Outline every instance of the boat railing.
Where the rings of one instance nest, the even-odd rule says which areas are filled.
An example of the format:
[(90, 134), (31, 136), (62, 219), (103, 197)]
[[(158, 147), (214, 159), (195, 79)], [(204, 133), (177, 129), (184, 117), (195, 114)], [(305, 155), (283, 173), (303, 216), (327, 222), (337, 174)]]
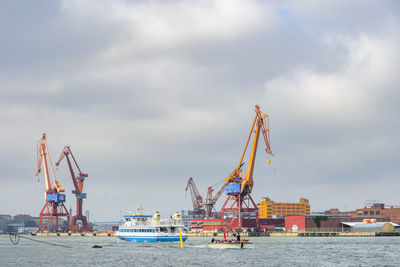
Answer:
[(130, 221), (130, 225), (135, 226), (150, 226), (165, 225), (182, 226), (183, 228), (183, 226), (181, 222), (172, 221), (167, 219), (163, 219), (165, 220), (155, 221)]

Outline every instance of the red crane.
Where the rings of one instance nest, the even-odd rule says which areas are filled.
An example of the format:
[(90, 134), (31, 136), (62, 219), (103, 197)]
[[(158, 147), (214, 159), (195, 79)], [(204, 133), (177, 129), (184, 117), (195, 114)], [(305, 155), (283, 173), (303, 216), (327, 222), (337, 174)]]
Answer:
[(195, 185), (192, 177), (190, 177), (186, 186), (185, 191), (187, 191), (189, 187), (190, 189), (192, 201), (193, 207), (194, 216), (195, 215), (202, 217), (205, 217), (206, 215), (206, 211), (203, 205), (203, 200), (197, 189)]
[[(59, 165), (63, 158), (66, 158), (72, 179), (74, 186), (75, 190), (72, 190), (72, 192), (76, 197), (76, 215), (72, 217), (72, 220), (69, 228), (73, 231), (92, 231), (92, 228), (88, 224), (87, 217), (82, 214), (82, 209), (83, 199), (86, 198), (86, 193), (83, 193), (83, 187), (85, 179), (88, 177), (88, 174), (82, 173), (78, 164), (77, 163), (75, 158), (69, 146), (65, 146), (57, 162), (56, 161), (56, 166), (60, 166)], [(78, 171), (78, 176), (76, 176), (69, 155), (71, 157)], [(81, 227), (80, 225), (81, 222)]]
[(224, 191), (225, 187), (225, 183), (214, 197), (212, 194), (214, 190), (212, 186), (208, 187), (206, 198), (204, 200), (202, 197), (198, 192), (198, 191), (194, 183), (194, 181), (192, 177), (189, 178), (185, 191), (186, 190), (187, 191), (189, 187), (190, 188), (191, 193), (194, 212), (196, 215), (205, 218), (209, 218), (213, 217), (213, 213), (212, 215), (213, 210), (217, 213), (214, 206)]
[(206, 199), (203, 200), (202, 203), (205, 207), (207, 219), (208, 218), (214, 217), (212, 215), (213, 210), (214, 210), (216, 214), (217, 212), (215, 209), (215, 205), (217, 201), (220, 197), (224, 191), (225, 187), (225, 182), (220, 189), (214, 197), (213, 198), (212, 193), (214, 190), (212, 186), (208, 187), (208, 189)]
[[(45, 230), (46, 231), (60, 231), (59, 224), (59, 217), (66, 217), (67, 225), (68, 230), (69, 228), (69, 213), (64, 204), (66, 199), (64, 194), (60, 194), (66, 190), (62, 187), (56, 179), (53, 167), (51, 161), (47, 146), (46, 139), (46, 134), (43, 132), (42, 137), (38, 142), (37, 151), (37, 167), (36, 176), (40, 173), (42, 162), (43, 164), (45, 179), (45, 204), (42, 209), (40, 213), (39, 220), (39, 230), (41, 231)], [(49, 171), (48, 168), (50, 166), (52, 177), (53, 175), (53, 183), (50, 183)], [(55, 220), (55, 228), (53, 223)]]

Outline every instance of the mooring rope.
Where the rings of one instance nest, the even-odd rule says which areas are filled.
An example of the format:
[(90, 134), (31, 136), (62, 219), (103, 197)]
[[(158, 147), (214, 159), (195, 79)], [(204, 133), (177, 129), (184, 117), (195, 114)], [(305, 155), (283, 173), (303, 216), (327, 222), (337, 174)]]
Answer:
[[(12, 233), (9, 233), (9, 237), (11, 241), (14, 245), (17, 245), (19, 242), (20, 238), (21, 237), (16, 235)], [(17, 238), (18, 237), (18, 240)]]
[[(72, 248), (72, 247), (64, 245), (62, 245), (54, 243), (43, 241), (31, 238), (24, 236), (19, 235), (15, 233), (9, 232), (9, 236), (11, 241), (14, 245), (17, 245), (20, 239), (20, 238), (24, 238), (29, 240), (46, 244), (56, 246), (67, 248)], [(18, 240), (17, 238), (18, 236)]]

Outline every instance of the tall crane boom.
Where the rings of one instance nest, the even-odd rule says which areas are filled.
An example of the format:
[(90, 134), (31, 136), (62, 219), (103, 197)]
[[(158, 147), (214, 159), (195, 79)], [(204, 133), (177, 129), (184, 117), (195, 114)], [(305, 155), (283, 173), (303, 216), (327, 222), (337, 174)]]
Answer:
[(190, 177), (186, 186), (185, 191), (187, 191), (189, 187), (190, 189), (191, 195), (194, 212), (195, 213), (199, 215), (205, 216), (206, 212), (202, 203), (203, 201), (203, 200), (197, 189), (195, 185), (192, 177)]
[[(37, 144), (37, 154), (38, 158), (37, 163), (36, 176), (41, 172), (42, 163), (45, 177), (45, 204), (42, 209), (39, 216), (39, 230), (52, 230), (59, 231), (59, 217), (66, 217), (67, 221), (67, 228), (69, 228), (69, 214), (64, 204), (65, 200), (65, 194), (60, 194), (65, 191), (64, 189), (56, 179), (49, 152), (48, 151), (46, 140), (46, 134), (43, 132), (42, 137)], [(49, 166), (53, 177), (53, 183), (50, 183)], [(55, 222), (55, 228), (53, 224), (53, 223)]]
[[(274, 155), (271, 150), (270, 147), (269, 122), (269, 116), (261, 111), (259, 106), (256, 104), (255, 109), (256, 114), (252, 124), (248, 138), (240, 160), (238, 166), (226, 180), (227, 183), (240, 183), (240, 193), (251, 193), (254, 184), (253, 175), (257, 149), (259, 137), (261, 131), (266, 145), (266, 153), (273, 156)], [(241, 175), (242, 173), (243, 159), (248, 147), (251, 137), (253, 133), (255, 133), (252, 148), (248, 165), (246, 173), (244, 179)]]
[[(66, 158), (70, 172), (75, 189), (74, 195), (75, 194), (81, 194), (83, 189), (83, 184), (86, 177), (88, 177), (88, 174), (82, 173), (78, 164), (69, 146), (65, 146), (58, 160), (55, 164), (58, 166), (64, 157)], [(78, 170), (78, 176), (75, 176), (71, 160), (70, 161), (69, 155), (70, 155), (75, 165), (75, 166)]]
[[(50, 155), (48, 151), (46, 140), (46, 133), (42, 133), (42, 138), (38, 141), (37, 150), (37, 164), (36, 177), (41, 171), (41, 166), (43, 162), (45, 181), (45, 192), (48, 193), (57, 193), (66, 191), (64, 189), (59, 183), (56, 179), (53, 167), (51, 161)], [(50, 167), (52, 176), (53, 178), (53, 182), (51, 185), (50, 180), (48, 167)]]
[(214, 199), (212, 199), (215, 204), (217, 201), (221, 196), (225, 189), (225, 184), (226, 186), (225, 182), (217, 193), (213, 198)]
[[(258, 143), (260, 131), (262, 132), (266, 146), (266, 153), (274, 156), (270, 148), (269, 122), (269, 116), (261, 111), (259, 106), (256, 104), (255, 109), (256, 114), (253, 124), (253, 126), (250, 132), (249, 137), (253, 133), (254, 126), (254, 122), (257, 124), (251, 153), (249, 162), (246, 174), (244, 179), (241, 184), (241, 193), (246, 192), (251, 193), (253, 185), (254, 185), (253, 174)], [(247, 140), (246, 148), (248, 143), (250, 138)]]

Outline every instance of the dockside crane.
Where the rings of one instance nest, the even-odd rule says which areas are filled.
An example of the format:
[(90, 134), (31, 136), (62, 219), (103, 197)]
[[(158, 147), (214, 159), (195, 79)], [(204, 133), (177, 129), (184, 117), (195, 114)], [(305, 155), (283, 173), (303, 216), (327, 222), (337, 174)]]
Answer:
[[(261, 111), (259, 106), (255, 105), (255, 117), (241, 157), (237, 168), (226, 179), (225, 194), (228, 196), (221, 210), (221, 225), (224, 226), (224, 218), (226, 213), (230, 213), (231, 220), (229, 224), (231, 228), (239, 228), (258, 227), (258, 208), (254, 201), (251, 197), (251, 193), (254, 185), (253, 174), (255, 163), (257, 149), (260, 133), (262, 133), (266, 146), (266, 154), (273, 156), (273, 154), (270, 148), (269, 121), (269, 116)], [(242, 168), (243, 164), (243, 160), (253, 133), (254, 133), (253, 143), (248, 164), (247, 170), (243, 178), (243, 173)], [(248, 218), (255, 217), (256, 221), (256, 225), (243, 225), (243, 219), (244, 215)], [(268, 163), (270, 163), (270, 159), (268, 159)]]
[(217, 212), (215, 208), (215, 205), (217, 201), (221, 196), (224, 191), (225, 187), (225, 182), (220, 189), (216, 194), (215, 196), (212, 196), (212, 194), (214, 190), (212, 186), (208, 187), (207, 195), (203, 202), (202, 202), (205, 208), (207, 218), (209, 218), (213, 217), (212, 214), (213, 211)]
[[(67, 225), (67, 231), (69, 228), (69, 213), (64, 204), (66, 199), (65, 194), (61, 194), (66, 191), (65, 190), (56, 179), (53, 167), (51, 162), (50, 155), (48, 151), (46, 140), (46, 133), (42, 133), (42, 138), (38, 141), (37, 148), (37, 164), (36, 177), (41, 171), (41, 167), (43, 163), (43, 165), (45, 180), (45, 204), (42, 209), (40, 213), (39, 220), (39, 230), (42, 231), (60, 231), (59, 224), (59, 217), (66, 217)], [(53, 178), (53, 183), (50, 182), (49, 167)], [(55, 228), (53, 224), (55, 220)]]
[(215, 209), (215, 205), (217, 201), (220, 197), (224, 191), (225, 187), (225, 183), (216, 194), (215, 196), (211, 196), (214, 191), (213, 186), (208, 187), (206, 198), (202, 199), (204, 198), (199, 194), (192, 177), (190, 177), (187, 184), (185, 191), (187, 191), (189, 187), (190, 188), (193, 206), (194, 212), (194, 214), (200, 217), (205, 218), (209, 218), (213, 217), (213, 211), (217, 212)]
[(190, 177), (186, 186), (185, 191), (186, 191), (190, 188), (191, 195), (193, 207), (194, 216), (195, 215), (199, 217), (205, 217), (206, 215), (206, 211), (203, 205), (203, 200), (196, 187), (192, 177)]
[[(73, 231), (92, 231), (92, 228), (88, 224), (87, 217), (83, 215), (83, 208), (82, 210), (83, 203), (83, 199), (87, 197), (86, 193), (83, 193), (83, 187), (85, 179), (88, 177), (88, 174), (82, 172), (69, 146), (65, 146), (61, 153), (60, 157), (56, 163), (56, 166), (59, 166), (60, 162), (65, 158), (66, 158), (74, 186), (75, 190), (72, 191), (76, 198), (76, 215), (72, 217), (72, 220), (69, 228)], [(75, 166), (78, 171), (78, 175), (76, 177), (74, 170), (70, 157), (71, 157)]]

